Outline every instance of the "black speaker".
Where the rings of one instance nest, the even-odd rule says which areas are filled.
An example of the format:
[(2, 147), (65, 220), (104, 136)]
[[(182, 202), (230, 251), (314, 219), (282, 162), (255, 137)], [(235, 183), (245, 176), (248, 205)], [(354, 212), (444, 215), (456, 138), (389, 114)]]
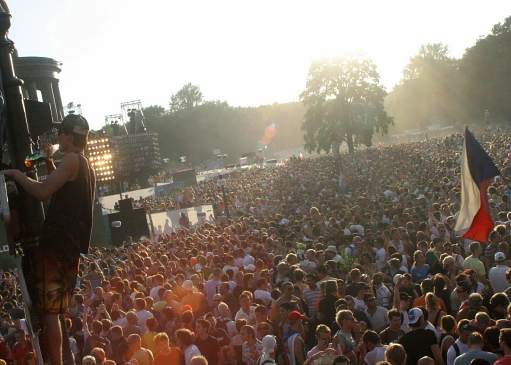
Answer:
[(137, 239), (143, 236), (148, 237), (150, 235), (146, 212), (144, 208), (134, 209), (128, 216), (126, 220), (127, 220), (128, 224), (127, 231), (128, 236), (134, 237), (132, 239)]
[[(122, 222), (122, 218), (121, 213), (113, 213), (108, 215), (109, 228), (111, 233), (111, 240), (112, 244), (118, 246), (122, 244), (126, 239), (127, 238), (125, 232), (124, 223)], [(121, 221), (121, 225), (120, 227), (116, 227), (112, 226), (112, 222), (116, 222), (114, 221)]]
[(189, 170), (184, 170), (176, 172), (172, 175), (173, 181), (174, 183), (178, 182), (182, 182), (185, 186), (192, 186), (197, 185), (196, 173), (194, 169), (187, 169)]
[(118, 201), (119, 205), (119, 209), (121, 212), (125, 212), (132, 211), (133, 209), (133, 199), (131, 198), (126, 198), (128, 199), (123, 199)]
[(32, 100), (28, 99), (24, 99), (26, 109), (27, 117), (31, 135), (34, 138), (36, 138), (47, 132), (51, 130), (53, 121), (50, 107), (49, 103)]
[[(109, 214), (108, 216), (111, 234), (112, 242), (115, 245), (120, 245), (130, 237), (137, 241), (141, 236), (150, 237), (150, 232), (146, 212), (144, 208), (139, 208), (137, 209), (127, 210), (116, 213)], [(111, 223), (116, 221), (121, 221), (121, 227), (113, 227)]]

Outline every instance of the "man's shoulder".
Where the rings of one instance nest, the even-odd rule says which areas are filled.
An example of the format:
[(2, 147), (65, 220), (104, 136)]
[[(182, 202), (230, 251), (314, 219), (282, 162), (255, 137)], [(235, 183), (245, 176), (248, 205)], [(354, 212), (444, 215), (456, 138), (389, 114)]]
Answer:
[(70, 153), (65, 153), (62, 157), (61, 162), (58, 166), (57, 168), (60, 168), (77, 170), (79, 167), (81, 155), (77, 153), (73, 152), (68, 152)]
[(404, 335), (403, 338), (414, 339), (420, 338), (422, 339), (426, 339), (433, 338), (436, 343), (436, 338), (434, 333), (432, 330), (428, 329), (424, 329), (420, 329), (412, 330)]
[(380, 331), (379, 335), (382, 336), (380, 335), (385, 335), (392, 331), (390, 328), (390, 326), (387, 326), (386, 328), (381, 331)]
[(481, 357), (494, 361), (498, 358), (497, 354), (485, 351), (478, 351), (477, 356), (477, 357)]
[(379, 311), (386, 314), (388, 311), (385, 307), (381, 306), (377, 306), (377, 311)]
[(494, 364), (495, 365), (511, 365), (511, 356), (505, 356), (497, 360)]
[(82, 155), (78, 153), (74, 152), (68, 152), (64, 154), (63, 155), (61, 160), (62, 162), (69, 161), (73, 161), (74, 163), (78, 163)]

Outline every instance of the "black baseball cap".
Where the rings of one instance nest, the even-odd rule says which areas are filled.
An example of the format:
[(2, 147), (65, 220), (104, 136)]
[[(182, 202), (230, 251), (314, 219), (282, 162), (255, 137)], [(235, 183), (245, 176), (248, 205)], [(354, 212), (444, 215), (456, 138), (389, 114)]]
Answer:
[(53, 123), (54, 128), (56, 128), (59, 132), (59, 133), (63, 132), (68, 134), (70, 133), (87, 136), (89, 132), (89, 125), (86, 119), (82, 116), (78, 114), (73, 114), (72, 113), (64, 117), (62, 121), (58, 123)]

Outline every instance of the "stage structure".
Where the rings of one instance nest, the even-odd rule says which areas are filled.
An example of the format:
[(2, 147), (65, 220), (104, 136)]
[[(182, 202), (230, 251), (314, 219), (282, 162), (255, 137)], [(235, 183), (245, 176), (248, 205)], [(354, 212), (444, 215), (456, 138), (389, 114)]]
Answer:
[(125, 124), (128, 134), (132, 135), (141, 134), (145, 134), (146, 130), (144, 122), (143, 108), (140, 100), (136, 100), (122, 103), (121, 102), (122, 120), (126, 121)]
[(115, 181), (115, 176), (112, 159), (113, 159), (112, 154), (113, 153), (109, 137), (100, 135), (98, 137), (89, 139), (87, 145), (86, 154), (90, 162), (96, 173), (96, 178), (98, 183), (107, 183)]
[(123, 123), (123, 119), (122, 114), (113, 114), (105, 116), (105, 125), (104, 129), (106, 133), (112, 136), (118, 136), (127, 135), (127, 131), (125, 126)]
[(112, 161), (114, 173), (117, 182), (121, 184), (147, 186), (149, 177), (156, 175), (160, 170), (162, 166), (158, 135), (147, 131), (144, 123), (143, 108), (142, 104), (140, 100), (121, 103), (121, 114), (116, 114), (105, 116), (105, 126), (104, 131), (107, 133), (112, 153)]
[(51, 110), (51, 114), (54, 121), (59, 121), (63, 119), (64, 115), (64, 110), (60, 93), (58, 76), (61, 71), (61, 63), (51, 58), (41, 57), (17, 57), (16, 54), (13, 60), (17, 76), (23, 80), (22, 91), (25, 99), (44, 102), (49, 104)]

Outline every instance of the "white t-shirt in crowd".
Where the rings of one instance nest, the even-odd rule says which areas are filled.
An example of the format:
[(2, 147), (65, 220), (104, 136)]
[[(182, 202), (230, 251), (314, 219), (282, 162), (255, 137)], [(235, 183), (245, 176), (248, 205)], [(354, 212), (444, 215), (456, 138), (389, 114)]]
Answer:
[(228, 270), (232, 270), (234, 275), (235, 274), (239, 271), (239, 268), (237, 266), (231, 265), (225, 265), (223, 268), (223, 272), (226, 273), (227, 273)]
[(305, 272), (309, 273), (313, 271), (317, 268), (317, 264), (313, 261), (311, 261), (306, 259), (300, 262), (300, 266)]
[(359, 299), (355, 297), (354, 300), (354, 309), (357, 310), (364, 311), (364, 313), (367, 309), (367, 306), (364, 301), (364, 300)]
[(340, 263), (342, 260), (342, 256), (338, 255), (340, 254), (335, 254), (337, 255), (333, 257), (332, 260), (336, 263)]
[(246, 313), (241, 307), (238, 311), (235, 316), (235, 321), (239, 320), (240, 319), (245, 319), (249, 324), (254, 323), (255, 323), (256, 319), (255, 314), (255, 307), (251, 305), (249, 313)]
[(366, 354), (364, 358), (364, 362), (368, 365), (374, 365), (379, 362), (385, 360), (385, 354), (386, 346), (378, 346)]
[(365, 230), (363, 226), (359, 224), (353, 224), (355, 225), (351, 225), (349, 228), (351, 232), (356, 232), (358, 235), (363, 236), (364, 236), (365, 232)]
[(144, 309), (145, 310), (138, 311), (137, 310), (136, 315), (138, 319), (138, 324), (142, 329), (144, 334), (146, 331), (147, 333), (146, 320), (153, 317), (153, 314), (150, 312)]
[(376, 262), (377, 269), (380, 271), (384, 271), (383, 270), (386, 265), (386, 251), (384, 247), (375, 250)]
[(254, 292), (254, 299), (263, 301), (266, 305), (269, 305), (272, 301), (271, 293), (265, 290), (257, 289)]
[(510, 285), (506, 277), (506, 273), (510, 268), (505, 265), (501, 265), (497, 264), (497, 266), (490, 268), (488, 275), (491, 286), (494, 292), (502, 292), (506, 290)]
[(123, 328), (124, 329), (128, 324), (127, 318), (126, 317), (122, 317), (112, 322), (112, 325), (115, 326), (119, 326)]
[(390, 290), (383, 284), (380, 285), (380, 286), (376, 288), (375, 292), (378, 305), (383, 306), (381, 307), (389, 308), (392, 301), (392, 294)]
[(152, 297), (155, 302), (160, 300), (161, 299), (158, 294), (159, 290), (163, 287), (161, 286), (156, 286), (150, 290), (150, 297)]
[(191, 363), (192, 358), (196, 356), (200, 356), (202, 354), (201, 353), (197, 346), (192, 344), (193, 345), (188, 346), (184, 351), (185, 365), (190, 365)]
[(373, 330), (379, 333), (387, 327), (389, 323), (387, 311), (388, 310), (381, 306), (377, 306), (375, 311), (372, 315), (367, 309), (365, 312), (368, 318), (370, 323)]

